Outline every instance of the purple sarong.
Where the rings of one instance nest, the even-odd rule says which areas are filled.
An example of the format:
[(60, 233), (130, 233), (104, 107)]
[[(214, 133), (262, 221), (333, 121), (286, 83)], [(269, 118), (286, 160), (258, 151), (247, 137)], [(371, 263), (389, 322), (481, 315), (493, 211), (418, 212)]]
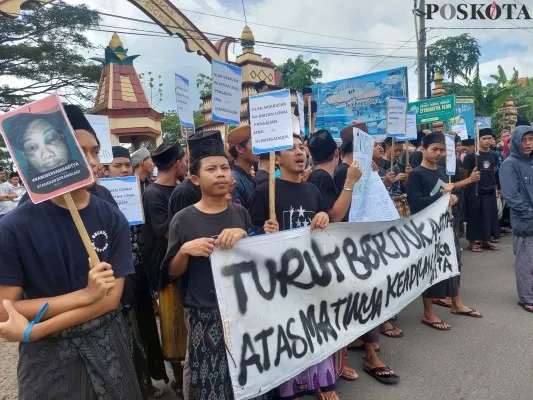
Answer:
[(286, 400), (299, 398), (308, 395), (316, 395), (318, 387), (324, 392), (327, 392), (336, 390), (335, 382), (336, 382), (333, 360), (331, 356), (323, 361), (307, 369), (295, 377), (284, 383), (278, 388), (279, 394), (279, 398)]

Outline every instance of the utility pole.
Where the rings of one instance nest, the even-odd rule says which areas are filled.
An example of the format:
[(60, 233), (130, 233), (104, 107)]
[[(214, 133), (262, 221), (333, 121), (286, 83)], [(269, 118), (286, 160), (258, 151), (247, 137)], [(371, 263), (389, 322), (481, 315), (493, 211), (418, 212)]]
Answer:
[(426, 65), (426, 69), (427, 73), (426, 76), (426, 90), (427, 98), (431, 98), (431, 84), (433, 77), (431, 66), (430, 50), (427, 47)]
[(418, 7), (415, 13), (416, 13), (415, 20), (417, 16), (419, 18), (418, 29), (418, 56), (417, 54), (418, 62), (418, 94), (419, 100), (426, 99), (425, 93), (426, 85), (425, 78), (426, 80), (426, 42), (425, 13), (425, 0), (419, 0)]

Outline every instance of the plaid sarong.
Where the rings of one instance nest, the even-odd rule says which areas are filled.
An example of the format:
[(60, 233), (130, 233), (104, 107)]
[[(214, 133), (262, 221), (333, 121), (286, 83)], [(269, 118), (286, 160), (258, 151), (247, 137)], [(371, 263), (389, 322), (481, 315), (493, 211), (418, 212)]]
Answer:
[(401, 218), (405, 218), (410, 216), (411, 215), (409, 205), (407, 199), (407, 194), (403, 194), (399, 196), (392, 196), (392, 199), (397, 210)]

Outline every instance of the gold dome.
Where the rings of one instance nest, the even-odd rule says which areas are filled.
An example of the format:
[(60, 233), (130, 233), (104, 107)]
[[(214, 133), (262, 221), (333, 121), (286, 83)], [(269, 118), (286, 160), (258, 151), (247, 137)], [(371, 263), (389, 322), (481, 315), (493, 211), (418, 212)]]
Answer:
[(121, 47), (123, 48), (123, 44), (119, 38), (118, 34), (116, 33), (115, 32), (112, 36), (112, 38), (109, 43), (109, 47), (114, 50), (115, 49), (120, 46)]
[(255, 40), (253, 33), (249, 27), (250, 26), (246, 25), (243, 30), (241, 36), (241, 41), (247, 41), (254, 42)]

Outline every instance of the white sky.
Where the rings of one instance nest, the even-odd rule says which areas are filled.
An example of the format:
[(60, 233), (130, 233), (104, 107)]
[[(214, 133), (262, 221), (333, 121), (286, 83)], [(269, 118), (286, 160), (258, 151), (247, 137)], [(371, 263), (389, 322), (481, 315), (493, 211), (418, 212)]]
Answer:
[[(350, 48), (357, 52), (388, 55), (404, 44), (394, 55), (412, 57), (408, 59), (387, 58), (372, 72), (402, 66), (409, 66), (409, 92), (411, 100), (417, 98), (417, 79), (414, 66), (416, 53), (415, 31), (411, 0), (383, 0), (369, 2), (337, 0), (245, 0), (247, 19), (257, 41)], [(520, 76), (533, 76), (533, 35), (533, 20), (521, 20), (447, 21), (436, 15), (432, 21), (427, 21), (429, 44), (441, 38), (468, 32), (480, 41), (482, 56), (480, 68), (482, 79), (487, 83), (499, 63), (510, 74), (515, 66), (520, 72)], [(175, 72), (187, 77), (194, 83), (197, 73), (210, 74), (210, 65), (203, 57), (185, 51), (183, 42), (177, 38), (146, 37), (129, 34), (118, 34), (131, 55), (140, 54), (134, 63), (138, 73), (150, 71), (162, 75), (164, 86), (164, 100), (156, 107), (161, 111), (175, 108), (173, 89), (173, 76)], [(239, 37), (245, 23), (198, 14), (192, 11), (244, 20), (241, 0), (173, 0), (174, 4), (185, 12), (189, 19), (204, 31)], [(256, 44), (255, 51), (271, 59), (274, 63), (279, 64), (302, 53), (305, 58), (315, 58), (319, 60), (323, 75), (322, 82), (357, 76), (368, 71), (385, 57), (360, 58), (348, 56), (312, 54), (297, 50), (291, 51), (264, 47)], [(92, 0), (89, 5), (99, 11), (129, 17), (150, 20), (141, 11), (125, 0)], [(157, 26), (107, 17), (103, 17), (102, 26), (125, 27), (164, 32)], [(111, 38), (111, 33), (89, 32), (90, 39), (96, 44), (106, 46)], [(495, 28), (513, 28), (517, 26), (526, 27), (530, 30), (463, 30), (470, 27)], [(255, 22), (318, 34), (312, 35), (256, 25)], [(449, 3), (456, 4), (467, 2), (454, 0), (438, 1), (433, 3)], [(241, 53), (241, 46), (236, 43), (233, 57)], [(104, 57), (102, 48), (89, 56)], [(336, 36), (352, 40), (336, 39), (318, 35)], [(460, 30), (445, 30), (440, 27), (454, 27)], [(529, 14), (533, 15), (533, 3)], [(364, 41), (376, 42), (384, 44), (368, 43)], [(78, 0), (70, 3), (83, 3)]]

